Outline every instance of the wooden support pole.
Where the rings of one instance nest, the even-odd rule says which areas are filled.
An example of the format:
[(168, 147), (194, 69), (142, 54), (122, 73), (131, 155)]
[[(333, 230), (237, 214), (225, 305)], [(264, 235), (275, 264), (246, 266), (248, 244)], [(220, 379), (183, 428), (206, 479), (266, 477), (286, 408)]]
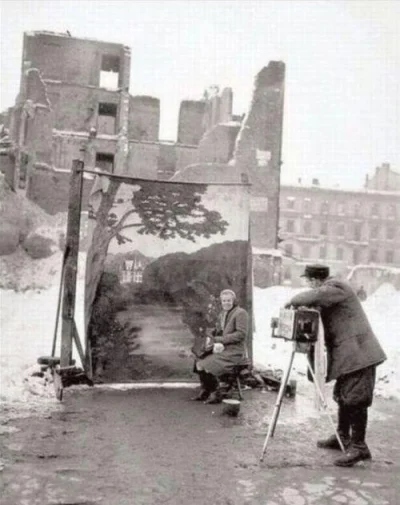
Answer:
[(67, 233), (65, 246), (69, 253), (66, 259), (64, 276), (62, 310), (61, 352), (60, 357), (60, 368), (71, 366), (72, 361), (72, 351), (75, 329), (74, 315), (75, 311), (76, 290), (78, 261), (80, 229), (81, 205), (83, 181), (83, 162), (79, 160), (73, 160), (72, 173), (71, 172), (69, 198)]
[(247, 305), (246, 309), (249, 310), (248, 319), (249, 323), (247, 340), (246, 344), (247, 350), (247, 357), (249, 360), (252, 369), (253, 366), (253, 334), (255, 330), (254, 311), (253, 288), (253, 274), (252, 251), (250, 220), (250, 216), (249, 215), (248, 224), (248, 245), (246, 263), (247, 269), (246, 274), (246, 287)]

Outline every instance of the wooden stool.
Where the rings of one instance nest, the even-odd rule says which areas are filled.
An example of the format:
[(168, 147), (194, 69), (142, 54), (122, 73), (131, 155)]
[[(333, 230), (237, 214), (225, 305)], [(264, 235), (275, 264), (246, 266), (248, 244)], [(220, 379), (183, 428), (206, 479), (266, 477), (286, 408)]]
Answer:
[(238, 393), (239, 400), (243, 400), (242, 388), (240, 378), (244, 371), (249, 371), (249, 367), (250, 367), (249, 363), (241, 363), (243, 364), (236, 365), (230, 373), (224, 374), (221, 378), (228, 386), (227, 390), (226, 390), (225, 394), (227, 394), (236, 386)]

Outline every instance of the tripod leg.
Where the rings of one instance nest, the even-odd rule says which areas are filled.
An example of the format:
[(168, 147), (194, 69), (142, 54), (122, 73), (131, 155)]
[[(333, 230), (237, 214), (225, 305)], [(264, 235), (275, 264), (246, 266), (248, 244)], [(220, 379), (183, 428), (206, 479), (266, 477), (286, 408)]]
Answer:
[(318, 393), (320, 397), (323, 408), (327, 415), (329, 419), (334, 430), (335, 435), (337, 439), (342, 452), (345, 452), (345, 449), (335, 424), (333, 420), (328, 411), (328, 407), (325, 396), (324, 395), (317, 381), (316, 377), (309, 359), (307, 359), (307, 363), (309, 371), (313, 379), (314, 384)]
[(282, 402), (286, 389), (295, 354), (295, 349), (293, 349), (288, 366), (283, 377), (276, 402), (271, 420), (269, 426), (267, 434), (265, 439), (261, 456), (259, 461), (263, 461), (263, 458), (266, 451), (268, 442), (271, 437), (273, 437), (281, 407)]

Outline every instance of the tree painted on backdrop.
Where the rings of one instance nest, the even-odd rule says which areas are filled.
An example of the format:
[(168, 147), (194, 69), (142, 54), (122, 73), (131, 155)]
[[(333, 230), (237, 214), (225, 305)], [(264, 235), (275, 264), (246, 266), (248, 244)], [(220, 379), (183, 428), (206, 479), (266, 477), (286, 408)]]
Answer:
[[(97, 289), (103, 271), (109, 245), (114, 237), (119, 245), (133, 240), (124, 233), (128, 228), (136, 228), (136, 232), (141, 235), (152, 235), (164, 240), (172, 239), (178, 237), (195, 243), (197, 237), (209, 238), (217, 233), (224, 234), (229, 223), (223, 219), (218, 211), (207, 209), (202, 203), (202, 197), (207, 190), (207, 185), (201, 184), (188, 184), (151, 181), (139, 181), (134, 184), (129, 206), (123, 198), (115, 200), (121, 183), (119, 179), (111, 178), (107, 189), (102, 195), (99, 206), (96, 211), (91, 207), (89, 211), (89, 218), (94, 219), (96, 223), (93, 233), (91, 245), (88, 252), (87, 263), (90, 273), (87, 277), (85, 293), (85, 307), (86, 325), (89, 324), (91, 312)], [(117, 207), (122, 207), (125, 211), (118, 217)]]

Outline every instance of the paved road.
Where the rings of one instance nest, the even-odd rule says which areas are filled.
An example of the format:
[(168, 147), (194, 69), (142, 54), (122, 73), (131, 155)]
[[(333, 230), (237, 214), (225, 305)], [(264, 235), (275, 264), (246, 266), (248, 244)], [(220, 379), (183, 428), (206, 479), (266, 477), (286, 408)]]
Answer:
[(13, 421), (4, 426), (0, 438), (4, 467), (0, 473), (2, 505), (155, 505), (163, 504), (190, 505), (397, 505), (400, 494), (400, 438), (398, 434), (399, 402), (377, 400), (371, 416), (370, 445), (374, 458), (372, 462), (348, 469), (335, 468), (332, 463), (336, 452), (315, 449), (315, 440), (324, 434), (328, 424), (324, 419), (303, 409), (308, 400), (299, 393), (295, 399), (285, 401), (276, 432), (263, 463), (258, 461), (276, 396), (273, 392), (262, 394), (257, 391), (246, 391), (240, 415), (236, 420), (221, 415), (221, 406), (211, 406), (188, 401), (191, 391), (187, 389), (111, 391), (95, 388), (79, 391), (67, 390), (63, 408), (46, 416)]

